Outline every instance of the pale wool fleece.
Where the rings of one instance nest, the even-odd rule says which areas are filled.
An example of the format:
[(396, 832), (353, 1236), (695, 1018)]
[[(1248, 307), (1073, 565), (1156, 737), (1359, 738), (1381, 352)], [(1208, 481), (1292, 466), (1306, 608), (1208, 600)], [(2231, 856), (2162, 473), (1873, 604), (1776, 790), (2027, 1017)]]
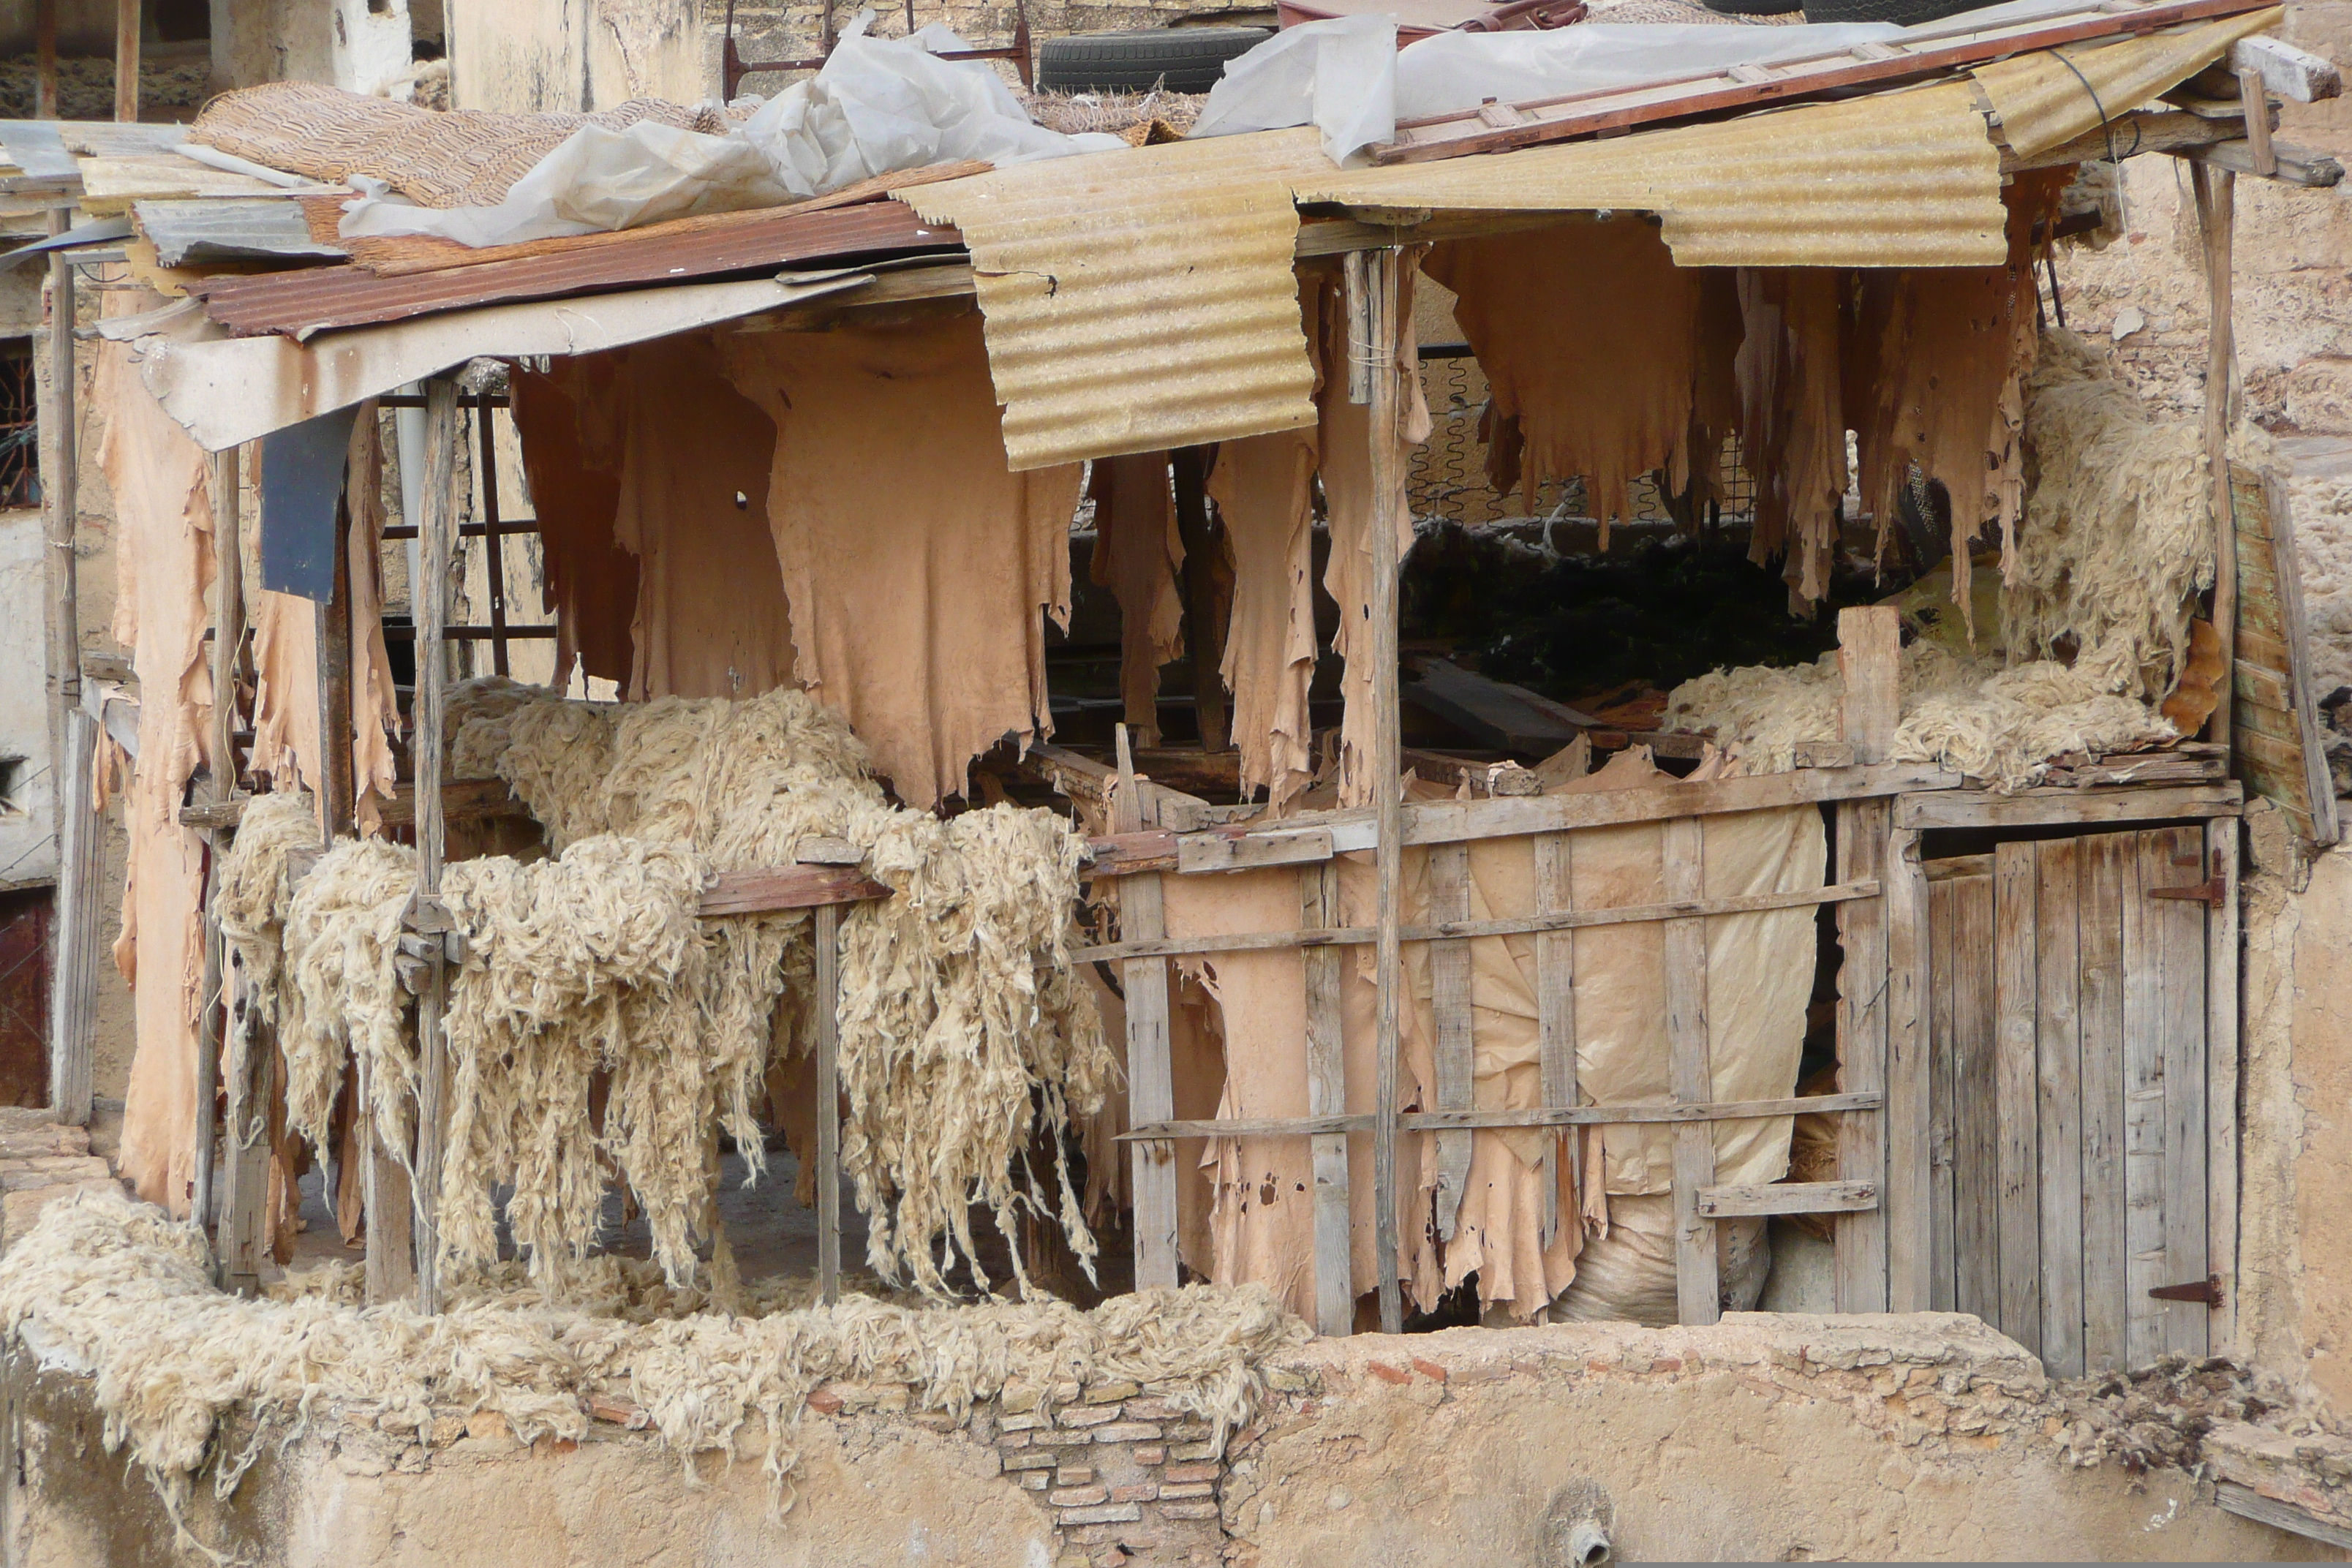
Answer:
[[(786, 1507), (797, 1424), (815, 1386), (829, 1380), (905, 1384), (913, 1408), (961, 1416), (1016, 1384), (1037, 1387), (1050, 1405), (1057, 1384), (1129, 1381), (1216, 1427), (1216, 1443), (1255, 1414), (1264, 1394), (1264, 1363), (1309, 1336), (1259, 1288), (1139, 1291), (1085, 1313), (1055, 1300), (916, 1309), (865, 1296), (753, 1318), (706, 1313), (640, 1322), (577, 1310), (484, 1303), (459, 1291), (447, 1312), (427, 1318), (399, 1303), (359, 1311), (327, 1288), (289, 1300), (242, 1300), (214, 1289), (202, 1233), (109, 1190), (56, 1201), (0, 1263), (0, 1331), (44, 1365), (93, 1375), (107, 1447), (147, 1468), (175, 1510), (210, 1461), (215, 1495), (228, 1498), (262, 1445), (322, 1413), (419, 1432), (449, 1409), (498, 1411), (520, 1438), (584, 1436), (592, 1400), (628, 1399), (646, 1409), (657, 1439), (678, 1454), (759, 1452)], [(217, 1439), (232, 1415), (253, 1423), (241, 1449)]]
[[(1960, 659), (1939, 645), (1924, 639), (1902, 650), (1902, 715), (1889, 761), (1936, 763), (2013, 792), (2044, 776), (2053, 759), (2070, 752), (2114, 752), (2160, 744), (2178, 738), (2171, 724), (2154, 710), (2130, 697), (2115, 695), (2087, 674), (2043, 660), (2003, 669), (1992, 661)], [(1738, 744), (1751, 772), (1777, 772), (1791, 768), (1798, 742), (1836, 741), (1842, 682), (1833, 652), (1807, 666), (1718, 670), (1678, 686), (1668, 697), (1667, 722)]]
[(2047, 658), (2069, 636), (2078, 644), (2072, 668), (2101, 690), (2163, 700), (2177, 684), (2187, 646), (2192, 597), (2213, 581), (2212, 516), (2203, 435), (2195, 421), (2156, 419), (2105, 357), (2069, 331), (2053, 330), (2042, 334), (2040, 360), (2025, 385), (2026, 506), (2004, 576), (2002, 629), (2005, 650), (2012, 663)]

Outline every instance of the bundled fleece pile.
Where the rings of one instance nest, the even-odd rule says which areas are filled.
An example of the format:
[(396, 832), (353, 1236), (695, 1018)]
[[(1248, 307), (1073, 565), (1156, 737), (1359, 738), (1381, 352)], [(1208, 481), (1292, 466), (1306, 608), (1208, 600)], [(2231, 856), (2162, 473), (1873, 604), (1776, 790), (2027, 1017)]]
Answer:
[[(235, 1299), (213, 1289), (202, 1232), (109, 1190), (58, 1201), (0, 1262), (0, 1331), (44, 1365), (93, 1375), (108, 1447), (147, 1468), (175, 1508), (209, 1464), (216, 1494), (226, 1498), (266, 1442), (328, 1415), (372, 1417), (384, 1430), (419, 1430), (450, 1409), (499, 1411), (520, 1438), (583, 1436), (593, 1399), (627, 1398), (644, 1408), (659, 1440), (678, 1453), (734, 1452), (747, 1427), (757, 1429), (782, 1502), (797, 1458), (793, 1434), (812, 1389), (830, 1379), (906, 1384), (914, 1408), (961, 1415), (1016, 1381), (1041, 1386), (1130, 1380), (1224, 1432), (1248, 1419), (1263, 1394), (1262, 1363), (1307, 1335), (1261, 1288), (1192, 1288), (1124, 1295), (1088, 1313), (1056, 1301), (919, 1308), (863, 1297), (754, 1318), (706, 1314), (640, 1321), (512, 1304), (514, 1291), (457, 1291), (447, 1312), (428, 1318), (399, 1305), (358, 1311), (324, 1291), (268, 1301)], [(232, 1414), (250, 1417), (250, 1434), (239, 1448), (219, 1440)]]
[[(1969, 658), (1927, 639), (1904, 649), (1902, 720), (1891, 759), (1937, 763), (2013, 790), (2035, 783), (2060, 754), (2128, 751), (2177, 739), (2175, 727), (2156, 710), (2180, 681), (2197, 593), (2212, 582), (2212, 540), (2202, 438), (2193, 423), (2154, 418), (2107, 361), (2070, 331), (2044, 331), (2036, 366), (2025, 384), (2023, 510), (2000, 599), (2005, 663)], [(1835, 740), (1841, 686), (1833, 654), (1807, 668), (1724, 669), (1684, 684), (1669, 696), (1669, 721), (1740, 742), (1752, 768), (1788, 769), (1798, 742)]]
[[(765, 1079), (813, 1040), (813, 921), (807, 910), (699, 919), (708, 872), (792, 864), (803, 837), (848, 838), (892, 896), (855, 905), (840, 924), (840, 1059), (847, 1112), (842, 1160), (869, 1217), (869, 1260), (878, 1274), (940, 1293), (958, 1255), (984, 1289), (967, 1214), (982, 1203), (1010, 1235), (1018, 1207), (1062, 1224), (1082, 1258), (1096, 1251), (1065, 1165), (1044, 1178), (1027, 1159), (1038, 1131), (1057, 1149), (1072, 1117), (1091, 1114), (1117, 1077), (1114, 1056), (1066, 955), (1081, 843), (1055, 815), (1001, 806), (945, 821), (891, 806), (866, 773), (863, 749), (839, 717), (800, 691), (600, 708), (494, 679), (465, 684), (451, 707), (451, 753), (459, 773), (503, 776), (548, 831), (552, 860), (483, 858), (449, 866), (441, 896), (467, 948), (448, 992), (453, 1107), (440, 1198), (440, 1247), (454, 1267), (498, 1258), (493, 1185), (513, 1185), (505, 1214), (537, 1277), (555, 1282), (593, 1245), (608, 1163), (648, 1212), (656, 1256), (674, 1286), (691, 1280), (711, 1177), (707, 1135), (723, 1127), (759, 1171), (761, 1140), (754, 1111)], [(282, 853), (265, 813), (238, 841), (225, 884), (248, 904), (234, 923), (251, 973), (265, 973), (274, 939), (286, 953), (276, 1007), (289, 1072), (289, 1121), (322, 1143), (348, 1058), (386, 1143), (407, 1147), (417, 1075), (414, 1032), (394, 959), (415, 868), (411, 850), (373, 841), (337, 845), (289, 896), (267, 868)], [(591, 1111), (592, 1079), (606, 1083), (601, 1111)]]

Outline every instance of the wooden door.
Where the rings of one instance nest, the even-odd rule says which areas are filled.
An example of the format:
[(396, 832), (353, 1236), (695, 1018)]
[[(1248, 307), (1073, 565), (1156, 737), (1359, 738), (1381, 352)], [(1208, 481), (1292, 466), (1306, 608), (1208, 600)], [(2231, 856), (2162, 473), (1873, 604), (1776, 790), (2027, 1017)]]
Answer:
[(2181, 826), (2000, 844), (1991, 855), (1928, 861), (1932, 1305), (1975, 1314), (2036, 1352), (2053, 1376), (2146, 1366), (2168, 1352), (2204, 1356), (2210, 1341), (2207, 1303), (2151, 1297), (2150, 1290), (2208, 1279), (2208, 966), (2205, 831)]

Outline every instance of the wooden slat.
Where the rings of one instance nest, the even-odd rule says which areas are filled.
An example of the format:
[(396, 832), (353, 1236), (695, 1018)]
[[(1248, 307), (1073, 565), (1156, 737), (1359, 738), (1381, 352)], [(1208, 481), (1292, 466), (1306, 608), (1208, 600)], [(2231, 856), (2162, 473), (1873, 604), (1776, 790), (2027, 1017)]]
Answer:
[(841, 1263), (838, 1028), (839, 989), (838, 961), (839, 905), (818, 906), (813, 917), (814, 955), (814, 991), (815, 1009), (814, 1051), (815, 1105), (816, 1208), (818, 1229), (818, 1270), (822, 1300), (830, 1306), (839, 1300)]
[(2209, 737), (2225, 746), (2232, 743), (2233, 685), (2228, 675), (2238, 656), (2238, 603), (2234, 514), (2227, 450), (2234, 368), (2232, 290), (2233, 173), (2203, 162), (2191, 162), (2190, 175), (2208, 291), (2208, 363), (2204, 394), (2203, 425), (2215, 560), (2211, 623), (2219, 638), (2222, 675), (2220, 701), (2209, 721)]
[(2137, 877), (2126, 871), (2135, 849), (2133, 834), (2089, 836), (2080, 841), (2078, 925), (2082, 1140), (2081, 1150), (2084, 1346), (2086, 1372), (2117, 1371), (2128, 1366), (2125, 1050), (2123, 1033), (2123, 905), (2126, 886), (2137, 887)]
[[(1679, 918), (1760, 912), (1879, 897), (1882, 888), (1876, 880), (1866, 880), (1808, 889), (1578, 911), (1565, 910), (1487, 921), (1450, 921), (1436, 924), (1402, 927), (1400, 941), (1436, 942), (1451, 939), (1475, 939), (1633, 923), (1652, 923)], [(1309, 931), (1231, 933), (1093, 945), (1074, 950), (1072, 957), (1078, 962), (1333, 945), (1364, 945), (1376, 941), (1376, 927), (1326, 927)]]
[(717, 874), (705, 892), (699, 911), (703, 918), (804, 908), (888, 896), (890, 889), (866, 877), (856, 867), (796, 866)]
[[(1473, 1104), (1473, 1034), (1471, 949), (1468, 940), (1446, 939), (1431, 942), (1429, 955), (1436, 1084), (1434, 1110), (1468, 1110)], [(1446, 1132), (1437, 1136), (1434, 1202), (1438, 1238), (1449, 1242), (1455, 1233), (1458, 1210), (1466, 1187), (1475, 1136), (1467, 1132)], [(1430, 849), (1426, 869), (1431, 913), (1443, 921), (1467, 921), (1470, 910), (1469, 847), (1455, 843)]]
[[(1846, 1090), (1882, 1094), (1885, 1091), (1887, 1034), (1887, 951), (1884, 902), (1864, 900), (1839, 905), (1840, 966), (1837, 1024), (1841, 1083)], [(1841, 1312), (1885, 1311), (1886, 1305), (1886, 1216), (1883, 1211), (1845, 1215), (1835, 1223), (1834, 1302)], [(1836, 827), (1839, 879), (1880, 877), (1891, 831), (1888, 801), (1846, 803), (1838, 807)], [(1885, 1175), (1885, 1115), (1868, 1112), (1843, 1119), (1839, 1129), (1839, 1179), (1881, 1184)]]
[(2161, 904), (2144, 896), (2145, 887), (2173, 885), (2181, 879), (2164, 860), (2168, 851), (2159, 833), (2132, 834), (2122, 894), (2125, 1220), (2126, 1253), (2126, 1364), (2133, 1369), (2152, 1366), (2165, 1352), (2165, 1308), (2147, 1292), (2168, 1283), (2165, 1228), (2164, 951), (2160, 920)]
[[(1404, 1113), (1396, 1121), (1404, 1131), (1438, 1131), (1457, 1128), (1524, 1128), (1544, 1126), (1601, 1126), (1753, 1120), (1802, 1114), (1876, 1113), (1884, 1110), (1884, 1097), (1874, 1091), (1762, 1100), (1687, 1104), (1654, 1102), (1534, 1109)], [(1122, 1141), (1216, 1137), (1307, 1135), (1370, 1131), (1375, 1119), (1370, 1113), (1318, 1117), (1177, 1121), (1138, 1124), (1120, 1136)]]
[(2036, 1018), (2038, 1004), (2037, 881), (2033, 844), (2011, 842), (1996, 847), (1994, 913), (1996, 1099), (2000, 1174), (1998, 1328), (2037, 1353), (2042, 1342), (2038, 1090), (2036, 1078)]
[(2078, 919), (2080, 839), (2048, 840), (2037, 846), (2036, 935), (2037, 952), (2036, 1078), (2038, 1089), (2042, 1300), (2042, 1339), (2038, 1353), (2053, 1376), (2081, 1376), (2084, 1368), (2084, 1277), (2081, 1071)]
[(2239, 1258), (2238, 1101), (2242, 1057), (2239, 964), (2242, 943), (2240, 827), (2234, 820), (2208, 823), (2204, 836), (2208, 871), (2223, 882), (2223, 907), (2206, 917), (2207, 952), (2206, 1115), (2207, 1263), (2221, 1285), (2221, 1301), (2207, 1317), (2207, 1353), (2243, 1355), (2236, 1315), (2242, 1287)]
[(2215, 1502), (2222, 1510), (2274, 1529), (2352, 1552), (2352, 1532), (2297, 1504), (2269, 1497), (2238, 1482), (2221, 1481), (2215, 1486)]
[(1852, 744), (1862, 762), (1874, 763), (1887, 760), (1900, 719), (1899, 668), (1900, 653), (1900, 612), (1892, 606), (1871, 605), (1841, 609), (1838, 619), (1838, 663), (1843, 692), (1839, 710), (1840, 740)]
[[(415, 1238), (415, 1269), (420, 1310), (437, 1313), (442, 1304), (438, 1201), (448, 1121), (450, 1065), (445, 1026), (448, 991), (446, 942), (434, 943), (417, 1005), (420, 1101), (415, 1156), (421, 1224)], [(447, 705), (446, 602), (440, 593), (427, 593), (416, 599), (415, 782), (414, 800), (417, 863), (416, 898), (422, 904), (438, 900), (447, 826), (443, 800), (443, 740)], [(444, 375), (427, 383), (424, 422), (425, 471), (418, 521), (420, 574), (425, 584), (446, 584), (458, 529), (456, 456), (462, 437), (457, 384)], [(370, 405), (360, 428), (372, 433), (376, 423)]]
[[(1711, 1126), (1689, 1121), (1675, 1126), (1673, 1158), (1677, 1321), (1688, 1324), (1713, 1323), (1721, 1315), (1717, 1223), (1697, 1211), (1699, 1193), (1715, 1184), (1715, 1140)], [(1664, 929), (1664, 979), (1670, 1084), (1675, 1100), (1686, 1104), (1705, 1103), (1714, 1098), (1710, 1058), (1707, 953), (1705, 919), (1681, 919), (1666, 922)], [(1664, 890), (1669, 898), (1696, 900), (1705, 895), (1704, 830), (1698, 818), (1670, 820), (1663, 829)]]
[(1958, 879), (1928, 879), (1927, 1009), (1930, 1081), (1929, 1141), (1931, 1165), (1930, 1206), (1930, 1310), (1956, 1310), (1958, 1259), (1954, 1249), (1956, 1131), (1955, 1119), (1954, 931), (1961, 889), (1969, 884)]
[(93, 809), (99, 723), (77, 707), (64, 715), (61, 784), (57, 795), (59, 839), (57, 931), (51, 975), (49, 1058), (50, 1105), (58, 1121), (87, 1126), (91, 1111), (101, 899), (99, 883), (105, 824)]
[(1710, 1218), (1867, 1211), (1878, 1205), (1880, 1194), (1871, 1184), (1848, 1182), (1784, 1183), (1710, 1187), (1700, 1190), (1696, 1205), (1698, 1215)]
[(1954, 1201), (1955, 1309), (1997, 1324), (2001, 1319), (2000, 1247), (2002, 1182), (1997, 1038), (1995, 879), (1988, 874), (1955, 882), (1952, 931), (1954, 1130)]
[[(1317, 1331), (1328, 1336), (1349, 1333), (1353, 1321), (1351, 1224), (1348, 1140), (1344, 1133), (1315, 1134), (1311, 1147), (1314, 1189), (1315, 1293)], [(1304, 952), (1308, 1107), (1310, 1117), (1343, 1115), (1347, 1112), (1343, 1031), (1341, 953), (1332, 947)], [(1337, 917), (1340, 894), (1338, 867), (1328, 864), (1305, 868), (1299, 873), (1302, 925), (1327, 922)]]
[(2290, 689), (2315, 840), (2322, 847), (2335, 844), (2340, 836), (2335, 793), (2326, 756), (2326, 734), (2321, 726), (2293, 514), (2279, 477), (2273, 472), (2261, 474), (2255, 501), (2268, 515), (2272, 533), (2271, 554), (2277, 573), (2275, 600), (2290, 657)]
[[(2201, 1281), (2208, 1273), (2206, 1152), (2207, 1110), (2207, 910), (2199, 902), (2147, 898), (2155, 887), (2178, 887), (2201, 880), (2207, 873), (2202, 833), (2180, 826), (2154, 835), (2161, 848), (2153, 868), (2144, 866), (2143, 895), (2154, 917), (2163, 945), (2166, 1284)], [(2194, 1302), (2165, 1302), (2167, 1351), (2197, 1358), (2208, 1353), (2208, 1308)]]
[[(1165, 958), (1151, 957), (1127, 960), (1122, 973), (1127, 1018), (1127, 1059), (1131, 1119), (1138, 1123), (1163, 1121), (1173, 1117), (1169, 970)], [(1166, 1142), (1137, 1142), (1131, 1148), (1136, 1288), (1141, 1289), (1178, 1285), (1177, 1187), (1173, 1145)], [(1119, 917), (1123, 935), (1152, 939), (1164, 931), (1163, 889), (1156, 874), (1130, 878), (1120, 887)], [(1118, 727), (1120, 780), (1112, 795), (1112, 826), (1123, 833), (1140, 830), (1149, 804), (1134, 775), (1127, 728)]]
[(1954, 791), (1904, 795), (1898, 802), (1896, 826), (1916, 828), (1986, 828), (2051, 825), (2162, 820), (2174, 817), (2201, 817), (2238, 814), (2243, 794), (2235, 783), (2150, 787), (2035, 788), (2005, 796), (1990, 791)]
[[(1541, 1100), (1546, 1106), (1573, 1106), (1579, 1098), (1574, 984), (1574, 936), (1565, 930), (1538, 932), (1536, 944), (1538, 1054)], [(1568, 835), (1541, 835), (1533, 841), (1535, 904), (1538, 916), (1559, 913), (1573, 909), (1572, 840)], [(1556, 1137), (1545, 1142), (1540, 1179), (1545, 1197), (1541, 1240), (1549, 1248), (1560, 1224), (1559, 1165), (1573, 1144), (1567, 1137)]]
[(1933, 1291), (1934, 1169), (1927, 981), (1927, 885), (1919, 863), (1919, 840), (1916, 832), (1897, 829), (1891, 837), (1886, 866), (1885, 916), (1888, 951), (1886, 1167), (1885, 1172), (1889, 1310), (1930, 1310)]

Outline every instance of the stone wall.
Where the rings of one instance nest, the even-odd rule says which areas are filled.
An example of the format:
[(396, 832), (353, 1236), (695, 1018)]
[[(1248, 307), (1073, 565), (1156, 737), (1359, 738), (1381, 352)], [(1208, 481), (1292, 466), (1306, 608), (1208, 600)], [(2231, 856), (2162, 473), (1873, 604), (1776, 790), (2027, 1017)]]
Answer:
[[(363, 1408), (320, 1409), (290, 1444), (234, 1420), (215, 1438), (215, 1461), (254, 1465), (226, 1501), (207, 1469), (188, 1487), (181, 1518), (205, 1546), (254, 1563), (508, 1568), (521, 1561), (697, 1562), (713, 1566), (929, 1561), (1062, 1568), (1302, 1564), (1563, 1566), (1570, 1544), (1605, 1535), (1621, 1559), (2293, 1559), (2330, 1554), (2314, 1542), (2225, 1515), (2182, 1463), (2202, 1465), (2200, 1412), (2116, 1408), (2096, 1386), (2051, 1384), (2031, 1356), (1971, 1319), (1946, 1316), (1838, 1319), (1740, 1314), (1707, 1329), (1588, 1325), (1317, 1341), (1266, 1368), (1271, 1387), (1256, 1420), (1225, 1440), (1131, 1383), (1029, 1388), (959, 1415), (909, 1411), (903, 1385), (825, 1384), (792, 1436), (798, 1461), (777, 1494), (748, 1427), (735, 1462), (681, 1462), (656, 1445), (634, 1406), (604, 1404), (584, 1440), (520, 1444), (499, 1417), (446, 1409), (420, 1431), (379, 1426)], [(172, 1518), (144, 1478), (103, 1451), (87, 1379), (31, 1370), (19, 1356), (7, 1371), (14, 1450), (0, 1456), (0, 1552), (26, 1568), (173, 1563)], [(2133, 1424), (2170, 1431), (2189, 1446), (2153, 1463)], [(2283, 1430), (2273, 1422), (2232, 1450), (2242, 1470)]]

